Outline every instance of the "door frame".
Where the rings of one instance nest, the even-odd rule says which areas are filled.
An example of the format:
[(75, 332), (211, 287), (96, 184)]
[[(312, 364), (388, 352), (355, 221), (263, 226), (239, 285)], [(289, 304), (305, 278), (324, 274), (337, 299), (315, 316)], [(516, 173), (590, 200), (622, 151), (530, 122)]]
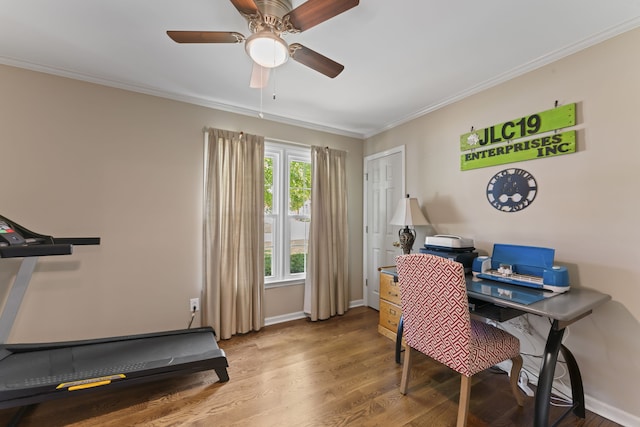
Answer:
[(368, 259), (367, 255), (368, 237), (368, 184), (369, 162), (384, 157), (394, 154), (400, 153), (401, 157), (401, 183), (402, 193), (406, 195), (406, 156), (405, 145), (401, 145), (384, 151), (365, 156), (363, 160), (363, 187), (364, 191), (363, 198), (363, 279), (363, 300), (366, 307), (370, 306), (367, 286), (368, 274)]

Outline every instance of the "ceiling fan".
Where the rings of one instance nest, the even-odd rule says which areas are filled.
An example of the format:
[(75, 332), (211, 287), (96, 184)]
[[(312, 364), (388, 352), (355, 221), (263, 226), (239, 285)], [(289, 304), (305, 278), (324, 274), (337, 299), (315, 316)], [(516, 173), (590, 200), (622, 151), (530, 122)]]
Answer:
[(336, 16), (358, 5), (360, 0), (309, 0), (294, 9), (290, 0), (229, 0), (247, 21), (251, 35), (247, 37), (237, 32), (217, 31), (167, 31), (167, 35), (177, 43), (245, 43), (245, 50), (254, 62), (250, 85), (254, 88), (264, 88), (268, 82), (269, 70), (285, 63), (289, 57), (302, 64), (331, 78), (335, 77), (343, 71), (344, 66), (298, 43), (286, 44), (281, 35), (288, 33), (294, 34), (302, 32)]

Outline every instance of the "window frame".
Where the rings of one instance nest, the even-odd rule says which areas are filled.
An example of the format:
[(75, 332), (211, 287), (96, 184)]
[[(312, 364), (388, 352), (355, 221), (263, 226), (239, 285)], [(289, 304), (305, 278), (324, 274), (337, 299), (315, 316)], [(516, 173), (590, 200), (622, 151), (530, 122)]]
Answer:
[(288, 273), (290, 266), (291, 252), (290, 248), (291, 228), (288, 223), (292, 217), (310, 218), (310, 211), (308, 216), (302, 215), (289, 215), (290, 177), (290, 165), (291, 161), (307, 162), (311, 165), (311, 147), (292, 145), (265, 140), (265, 158), (269, 157), (273, 158), (273, 181), (272, 214), (264, 214), (265, 224), (268, 218), (272, 218), (272, 275), (264, 278), (265, 287), (273, 287), (295, 285), (304, 283), (306, 276), (306, 271), (302, 273)]

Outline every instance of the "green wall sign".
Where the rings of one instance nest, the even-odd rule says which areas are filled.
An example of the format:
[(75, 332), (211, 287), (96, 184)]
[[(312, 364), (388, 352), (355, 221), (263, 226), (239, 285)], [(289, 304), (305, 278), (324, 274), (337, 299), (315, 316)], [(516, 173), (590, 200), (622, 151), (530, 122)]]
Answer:
[(576, 125), (576, 104), (574, 103), (549, 110), (512, 120), (486, 128), (473, 131), (460, 136), (460, 146), (462, 151), (485, 148), (493, 144), (503, 143), (529, 136)]
[(576, 131), (572, 130), (547, 136), (505, 144), (480, 150), (475, 150), (462, 154), (460, 158), (461, 171), (468, 170), (491, 166), (562, 155), (576, 152)]

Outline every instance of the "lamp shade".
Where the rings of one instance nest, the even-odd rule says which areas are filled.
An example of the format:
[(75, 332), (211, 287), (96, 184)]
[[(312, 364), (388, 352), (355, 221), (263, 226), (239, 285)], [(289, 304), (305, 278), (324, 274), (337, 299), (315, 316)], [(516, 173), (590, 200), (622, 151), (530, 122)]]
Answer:
[(422, 225), (429, 225), (429, 223), (422, 213), (419, 206), (416, 198), (410, 198), (408, 194), (407, 197), (400, 200), (393, 216), (390, 221), (390, 224), (395, 225), (409, 226)]
[(286, 62), (289, 56), (288, 47), (285, 41), (277, 35), (268, 31), (264, 31), (250, 35), (245, 42), (245, 48), (249, 56), (259, 65), (266, 68), (274, 68), (279, 66)]

